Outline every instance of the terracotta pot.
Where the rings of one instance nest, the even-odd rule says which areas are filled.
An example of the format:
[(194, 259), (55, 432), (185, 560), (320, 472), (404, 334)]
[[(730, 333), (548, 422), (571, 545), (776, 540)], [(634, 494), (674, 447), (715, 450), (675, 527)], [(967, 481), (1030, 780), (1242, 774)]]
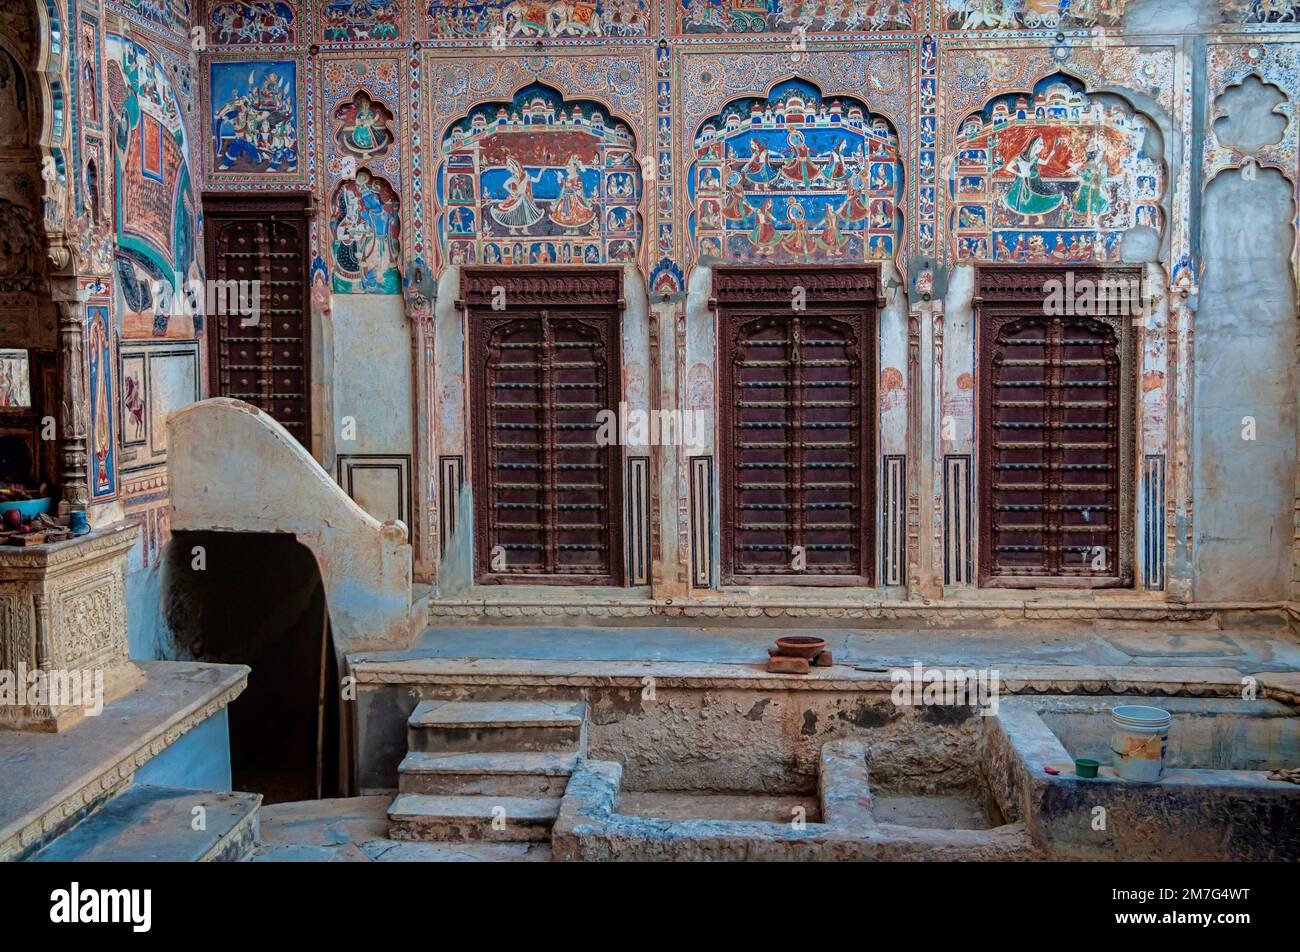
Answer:
[(811, 659), (826, 649), (827, 642), (823, 639), (815, 636), (792, 635), (777, 638), (775, 643), (781, 655)]

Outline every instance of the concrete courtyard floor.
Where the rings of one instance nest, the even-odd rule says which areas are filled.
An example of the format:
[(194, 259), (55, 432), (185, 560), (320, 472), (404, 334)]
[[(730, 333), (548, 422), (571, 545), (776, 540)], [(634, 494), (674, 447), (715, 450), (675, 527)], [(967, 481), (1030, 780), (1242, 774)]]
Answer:
[[(940, 666), (1026, 668), (1187, 668), (1230, 669), (1246, 674), (1300, 671), (1300, 638), (1285, 629), (1129, 628), (1099, 623), (1095, 626), (1050, 629), (908, 630), (801, 629), (797, 632), (824, 636), (838, 666), (875, 670), (920, 663)], [(774, 637), (793, 632), (786, 627), (694, 627), (679, 625), (656, 627), (569, 627), (535, 626), (429, 627), (409, 650), (390, 652), (369, 652), (352, 655), (353, 661), (409, 662), (470, 662), (499, 670), (509, 667), (532, 667), (551, 668), (554, 662), (578, 671), (586, 664), (598, 668), (610, 663), (694, 665), (716, 667), (762, 665)]]
[[(838, 670), (876, 671), (920, 662), (928, 666), (1000, 668), (1007, 674), (1020, 670), (1069, 681), (1090, 672), (1159, 671), (1163, 680), (1222, 682), (1263, 672), (1290, 686), (1300, 687), (1300, 638), (1288, 631), (1274, 629), (1136, 628), (1101, 624), (1048, 630), (813, 630), (827, 640)], [(733, 672), (762, 670), (772, 638), (792, 630), (786, 627), (673, 626), (653, 627), (473, 626), (429, 628), (407, 651), (353, 654), (351, 661), (433, 672), (608, 673), (627, 666), (648, 666), (717, 677)], [(414, 862), (549, 861), (550, 844), (401, 842), (387, 839), (388, 796), (274, 804), (261, 810), (261, 843), (249, 862)], [(627, 809), (671, 812), (671, 803), (641, 804), (633, 798)]]

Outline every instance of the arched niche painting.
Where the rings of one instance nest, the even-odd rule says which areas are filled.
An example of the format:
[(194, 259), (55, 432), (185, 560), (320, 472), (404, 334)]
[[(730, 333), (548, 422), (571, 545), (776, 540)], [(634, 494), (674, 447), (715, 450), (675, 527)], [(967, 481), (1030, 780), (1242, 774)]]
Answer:
[(394, 142), (394, 134), (392, 130), (393, 114), (382, 102), (372, 99), (365, 91), (358, 91), (353, 98), (340, 104), (334, 111), (335, 125), (334, 138), (336, 147), (341, 155), (352, 156), (361, 162), (386, 154)]
[(101, 102), (102, 96), (99, 79), (99, 39), (96, 24), (89, 20), (83, 20), (79, 27), (80, 54), (78, 58), (78, 93), (82, 121), (88, 127), (98, 129), (102, 126)]
[(0, 222), (4, 222), (4, 227), (0, 229), (0, 279), (32, 275), (41, 264), (43, 244), (32, 213), (25, 205), (0, 196)]
[(556, 91), (536, 83), (520, 91), (510, 103), (482, 104), (452, 126), (442, 138), (438, 189), (440, 242), (446, 260), (453, 264), (596, 264), (636, 260), (643, 226), (637, 210), (643, 189), (634, 136), (625, 124), (612, 119), (600, 104), (564, 100)]
[(846, 96), (823, 97), (815, 85), (796, 79), (777, 84), (766, 96), (733, 100), (718, 115), (704, 122), (695, 135), (687, 186), (691, 209), (688, 222), (694, 254), (698, 259), (743, 262), (865, 262), (894, 256), (901, 235), (903, 178), (897, 133), (885, 118), (872, 114), (862, 101)]
[(1120, 260), (1122, 238), (1129, 229), (1140, 226), (1160, 231), (1165, 175), (1160, 155), (1147, 154), (1149, 123), (1113, 97), (1089, 97), (1079, 81), (1059, 74), (1040, 81), (1031, 92), (999, 95), (959, 126), (950, 183), (950, 233), (956, 258), (1016, 262), (1103, 262)]
[(334, 265), (332, 287), (333, 293), (399, 294), (401, 289), (400, 260), (400, 200), (389, 181), (362, 167), (353, 177), (338, 183), (331, 200), (331, 243)]
[(9, 52), (0, 47), (0, 148), (22, 148), (30, 143), (30, 127), (29, 102), (26, 78), (23, 70)]

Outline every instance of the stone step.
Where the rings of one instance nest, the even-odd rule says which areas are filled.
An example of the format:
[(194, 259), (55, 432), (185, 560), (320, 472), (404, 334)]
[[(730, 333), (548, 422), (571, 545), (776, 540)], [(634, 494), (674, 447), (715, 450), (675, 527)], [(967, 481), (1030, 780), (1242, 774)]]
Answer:
[(529, 752), (581, 752), (585, 711), (585, 702), (524, 701), (427, 701), (418, 705), (408, 719), (408, 750), (435, 753)]
[(399, 794), (388, 811), (390, 824), (389, 835), (393, 840), (526, 842), (548, 840), (560, 807), (560, 799), (498, 796)]
[[(256, 845), (258, 836), (258, 811), (263, 797), (259, 794), (215, 792), (137, 784), (109, 801), (31, 857), (32, 862), (94, 861), (99, 862), (222, 862), (242, 860)], [(195, 829), (197, 817), (201, 816), (203, 829)]]
[(533, 752), (462, 753), (432, 753), (412, 751), (405, 756), (398, 769), (400, 793), (444, 795), (485, 795), (527, 797), (561, 797), (580, 758), (579, 753)]

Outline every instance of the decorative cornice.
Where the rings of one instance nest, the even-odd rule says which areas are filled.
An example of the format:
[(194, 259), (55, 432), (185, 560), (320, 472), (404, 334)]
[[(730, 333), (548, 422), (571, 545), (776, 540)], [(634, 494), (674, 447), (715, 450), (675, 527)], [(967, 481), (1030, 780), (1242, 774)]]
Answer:
[(713, 273), (713, 299), (719, 304), (788, 302), (792, 300), (796, 288), (802, 289), (805, 302), (809, 304), (837, 304), (860, 303), (881, 304), (879, 266), (810, 269), (805, 267), (717, 267)]
[(503, 304), (505, 311), (520, 307), (607, 306), (622, 299), (622, 271), (617, 268), (552, 269), (548, 268), (466, 268), (461, 275), (461, 297), (464, 304), (474, 308), (501, 309), (493, 306)]
[(1108, 266), (1086, 265), (1034, 266), (1008, 264), (977, 267), (976, 302), (1040, 304), (1049, 294), (1049, 282), (1061, 282), (1067, 272), (1073, 275), (1076, 282), (1086, 279), (1096, 281), (1142, 281), (1143, 271), (1142, 266)]

